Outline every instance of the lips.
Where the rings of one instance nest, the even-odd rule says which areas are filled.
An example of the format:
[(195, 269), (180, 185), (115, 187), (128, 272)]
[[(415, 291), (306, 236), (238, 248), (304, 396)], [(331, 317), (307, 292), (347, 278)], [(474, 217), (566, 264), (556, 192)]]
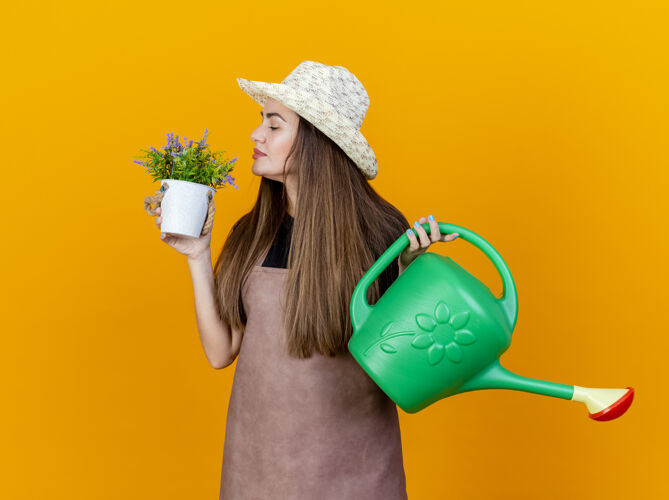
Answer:
[(260, 151), (256, 148), (254, 148), (254, 156), (266, 156), (266, 154)]

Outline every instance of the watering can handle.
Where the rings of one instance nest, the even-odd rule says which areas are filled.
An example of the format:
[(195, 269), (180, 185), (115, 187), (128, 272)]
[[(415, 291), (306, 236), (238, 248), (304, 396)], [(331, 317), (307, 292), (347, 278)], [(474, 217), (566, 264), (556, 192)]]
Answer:
[[(512, 331), (515, 327), (518, 311), (517, 293), (514, 281), (508, 267), (497, 250), (484, 239), (475, 233), (463, 227), (448, 223), (438, 222), (440, 233), (444, 234), (459, 233), (459, 238), (470, 242), (485, 253), (495, 266), (502, 279), (503, 285), (502, 296), (497, 298), (505, 311)], [(400, 254), (410, 243), (408, 235), (404, 232), (376, 261), (361, 279), (352, 294), (350, 310), (353, 326), (362, 325), (373, 309), (366, 300), (367, 289), (379, 276)], [(431, 231), (429, 223), (423, 223), (422, 226), (429, 235)]]

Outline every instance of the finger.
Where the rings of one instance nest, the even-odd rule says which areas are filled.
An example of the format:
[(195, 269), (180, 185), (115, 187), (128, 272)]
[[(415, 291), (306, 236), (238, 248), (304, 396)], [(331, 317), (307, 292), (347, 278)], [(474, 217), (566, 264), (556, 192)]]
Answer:
[(459, 237), (459, 233), (449, 233), (451, 234), (446, 234), (441, 236), (441, 240), (439, 241), (452, 241), (458, 238)]
[(440, 241), (443, 241), (441, 237), (441, 235), (438, 223), (434, 218), (435, 217), (429, 216), (432, 218), (428, 220), (431, 231), (430, 234), (430, 238), (432, 242), (432, 243)]
[[(421, 217), (418, 219), (419, 224), (423, 224), (429, 221), (428, 220), (425, 216)], [(427, 237), (430, 241), (430, 245), (431, 244), (436, 240), (432, 239), (434, 238), (432, 235), (433, 231), (431, 229), (431, 232), (429, 236), (427, 235), (427, 231), (425, 231)]]
[(407, 233), (409, 238), (410, 244), (409, 249), (412, 253), (413, 252), (420, 248), (418, 247), (420, 246), (416, 237), (413, 231), (409, 230), (408, 231)]
[(419, 239), (420, 241), (421, 247), (429, 247), (431, 243), (430, 239), (429, 239), (425, 230), (418, 222), (419, 221), (415, 221), (414, 224), (414, 229), (418, 234)]

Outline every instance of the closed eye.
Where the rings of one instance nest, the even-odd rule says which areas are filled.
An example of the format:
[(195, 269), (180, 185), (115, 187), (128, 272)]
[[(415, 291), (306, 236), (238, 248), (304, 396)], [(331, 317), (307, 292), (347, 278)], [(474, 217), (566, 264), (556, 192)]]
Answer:
[(275, 129), (278, 129), (280, 127), (268, 127), (273, 130)]

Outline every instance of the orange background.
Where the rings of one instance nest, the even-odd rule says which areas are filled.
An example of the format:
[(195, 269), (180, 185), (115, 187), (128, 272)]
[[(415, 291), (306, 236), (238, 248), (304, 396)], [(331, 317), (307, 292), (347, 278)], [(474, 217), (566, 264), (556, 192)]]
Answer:
[[(591, 421), (584, 404), (509, 390), (478, 391), (447, 398), (416, 414), (400, 413), (409, 498), (414, 499), (463, 499), (666, 498), (668, 460), (666, 352), (667, 253), (668, 13), (666, 2), (514, 2), (252, 2), (24, 2), (3, 7), (1, 96), (3, 253), (3, 341), (0, 363), (3, 392), (0, 498), (17, 499), (217, 498), (227, 409), (234, 369), (214, 370), (208, 365), (197, 334), (191, 282), (185, 258), (161, 242), (154, 220), (143, 210), (143, 199), (158, 187), (132, 159), (143, 148), (164, 146), (167, 131), (198, 140), (208, 127), (211, 147), (239, 157), (234, 174), (239, 190), (220, 188), (211, 248), (216, 256), (232, 223), (252, 206), (260, 179), (251, 174), (252, 132), (259, 123), (261, 108), (237, 86), (236, 77), (279, 82), (304, 59), (347, 67), (364, 83), (372, 101), (361, 130), (378, 156), (379, 173), (372, 185), (412, 221), (425, 214), (469, 228), (493, 244), (509, 265), (518, 289), (520, 311), (513, 344), (501, 358), (503, 366), (521, 375), (589, 387), (636, 388), (635, 402), (625, 416), (607, 423)], [(492, 263), (466, 241), (431, 246), (431, 250), (451, 257), (499, 294), (502, 286)]]

